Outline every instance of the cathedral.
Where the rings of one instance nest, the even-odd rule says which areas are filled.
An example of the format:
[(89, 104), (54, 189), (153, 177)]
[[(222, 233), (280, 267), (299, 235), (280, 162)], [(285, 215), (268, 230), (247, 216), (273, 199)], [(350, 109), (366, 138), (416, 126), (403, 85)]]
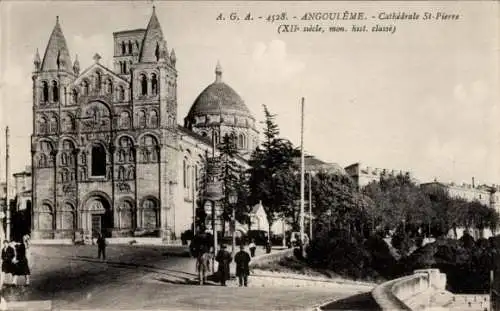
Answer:
[(76, 55), (73, 63), (58, 17), (51, 34), (42, 60), (37, 50), (34, 61), (33, 84), (33, 132), (31, 140), (32, 166), (32, 238), (37, 239), (73, 239), (77, 233), (87, 235), (101, 231), (109, 237), (155, 237), (167, 239), (179, 238), (180, 234), (191, 227), (194, 218), (199, 181), (206, 158), (222, 137), (228, 134), (235, 134), (239, 153), (238, 160), (243, 166), (259, 142), (255, 119), (240, 96), (224, 81), (222, 67), (217, 63), (214, 82), (201, 91), (180, 126), (178, 118), (176, 54), (173, 49), (169, 50), (154, 8), (146, 28), (113, 32), (114, 47), (113, 68), (107, 68), (100, 63), (100, 56), (95, 53), (93, 65), (81, 71)]

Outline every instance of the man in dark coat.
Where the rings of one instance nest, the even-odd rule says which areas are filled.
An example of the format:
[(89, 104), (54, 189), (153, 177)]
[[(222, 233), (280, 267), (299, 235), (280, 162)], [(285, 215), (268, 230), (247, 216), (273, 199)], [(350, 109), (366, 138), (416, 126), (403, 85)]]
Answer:
[(222, 286), (226, 286), (226, 281), (229, 280), (230, 276), (230, 264), (232, 261), (232, 257), (230, 253), (226, 250), (226, 245), (222, 245), (220, 250), (219, 250), (215, 259), (218, 263), (218, 275)]
[(250, 255), (244, 250), (244, 244), (240, 245), (240, 251), (236, 254), (234, 259), (236, 264), (236, 275), (238, 276), (239, 282), (239, 287), (243, 286), (247, 287), (249, 271), (249, 263), (251, 259)]
[(102, 259), (104, 260), (106, 259), (106, 255), (105, 251), (106, 247), (106, 241), (104, 235), (101, 233), (99, 233), (97, 241), (98, 251), (98, 259), (100, 259), (102, 254)]
[(10, 274), (12, 279), (12, 277), (14, 272), (15, 265), (14, 267), (13, 261), (15, 257), (15, 252), (14, 248), (10, 245), (8, 240), (4, 240), (3, 242), (2, 255), (2, 283), (3, 285), (6, 281), (6, 277), (9, 273)]

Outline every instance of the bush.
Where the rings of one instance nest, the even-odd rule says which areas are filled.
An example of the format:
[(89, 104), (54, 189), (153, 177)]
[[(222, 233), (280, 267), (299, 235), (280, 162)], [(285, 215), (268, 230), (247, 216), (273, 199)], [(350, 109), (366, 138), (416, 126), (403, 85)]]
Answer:
[[(383, 266), (381, 258), (388, 258), (390, 255), (386, 246), (382, 246), (379, 241), (375, 240), (365, 245), (362, 237), (356, 234), (351, 234), (344, 230), (334, 230), (316, 237), (310, 244), (307, 250), (307, 261), (310, 266), (315, 268), (326, 269), (333, 271), (341, 276), (356, 279), (369, 279), (378, 278), (382, 275), (376, 269)], [(378, 253), (374, 256), (371, 252)]]

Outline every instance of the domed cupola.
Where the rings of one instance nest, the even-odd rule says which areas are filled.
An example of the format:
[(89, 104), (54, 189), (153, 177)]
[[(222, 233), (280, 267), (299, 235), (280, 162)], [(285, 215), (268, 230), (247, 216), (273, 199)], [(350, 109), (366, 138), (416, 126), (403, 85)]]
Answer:
[(185, 127), (203, 136), (214, 137), (218, 144), (219, 138), (226, 135), (235, 134), (238, 140), (237, 143), (238, 148), (242, 154), (250, 153), (256, 148), (257, 144), (258, 133), (255, 127), (255, 119), (239, 94), (231, 87), (222, 80), (222, 67), (218, 61), (215, 71), (215, 81), (204, 89), (196, 99), (190, 109), (185, 121)]

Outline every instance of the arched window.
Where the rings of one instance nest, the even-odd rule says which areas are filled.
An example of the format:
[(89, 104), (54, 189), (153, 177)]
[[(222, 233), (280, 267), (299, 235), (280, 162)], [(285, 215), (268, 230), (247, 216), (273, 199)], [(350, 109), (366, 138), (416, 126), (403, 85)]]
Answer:
[(59, 90), (58, 85), (56, 81), (52, 81), (52, 98), (54, 102), (58, 102), (59, 100)]
[(97, 92), (99, 92), (101, 90), (101, 86), (102, 80), (101, 74), (98, 70), (96, 73), (95, 86)]
[(83, 83), (83, 95), (85, 95), (85, 96), (89, 95), (89, 84), (87, 80), (84, 80)]
[(242, 134), (240, 134), (238, 138), (238, 148), (243, 149), (244, 147), (244, 135)]
[(108, 79), (106, 85), (106, 93), (109, 95), (111, 95), (113, 91), (113, 84), (111, 80), (112, 79)]
[(77, 104), (78, 100), (78, 91), (75, 89), (73, 89), (72, 92), (72, 102), (75, 104)]
[(91, 161), (92, 163), (91, 168), (91, 172), (92, 176), (106, 176), (106, 152), (103, 146), (99, 144), (92, 146), (91, 157), (92, 157)]
[(151, 199), (147, 199), (143, 202), (142, 207), (143, 216), (142, 219), (142, 227), (145, 229), (156, 229), (158, 224), (157, 219), (157, 205), (155, 201)]
[(145, 75), (143, 74), (141, 74), (140, 77), (141, 93), (141, 95), (147, 95), (147, 79)]
[(157, 90), (158, 83), (157, 79), (156, 74), (153, 73), (151, 76), (152, 89), (152, 93), (153, 95), (157, 95), (158, 93), (158, 88)]
[(119, 95), (118, 97), (120, 101), (124, 101), (125, 99), (125, 90), (123, 86), (119, 86)]
[(184, 159), (183, 162), (183, 182), (184, 188), (187, 188), (187, 166), (186, 159)]
[(156, 110), (152, 110), (150, 113), (150, 127), (154, 128), (158, 127), (158, 114)]
[(132, 54), (132, 45), (131, 41), (128, 41), (128, 53), (131, 54)]
[(122, 42), (121, 45), (122, 51), (122, 55), (125, 55), (126, 53), (126, 49), (125, 42)]
[(127, 64), (125, 61), (123, 64), (123, 73), (126, 74), (127, 72)]
[(145, 113), (142, 109), (141, 111), (139, 111), (138, 115), (139, 127), (141, 128), (145, 128), (146, 126), (146, 118)]
[(66, 153), (62, 153), (61, 156), (61, 165), (66, 166), (68, 163), (67, 164), (68, 160), (67, 155)]
[(43, 81), (42, 84), (42, 102), (47, 102), (49, 99), (49, 92), (48, 83), (45, 81)]
[(198, 165), (195, 165), (194, 168), (194, 190), (197, 191), (198, 187), (198, 169), (199, 171)]

